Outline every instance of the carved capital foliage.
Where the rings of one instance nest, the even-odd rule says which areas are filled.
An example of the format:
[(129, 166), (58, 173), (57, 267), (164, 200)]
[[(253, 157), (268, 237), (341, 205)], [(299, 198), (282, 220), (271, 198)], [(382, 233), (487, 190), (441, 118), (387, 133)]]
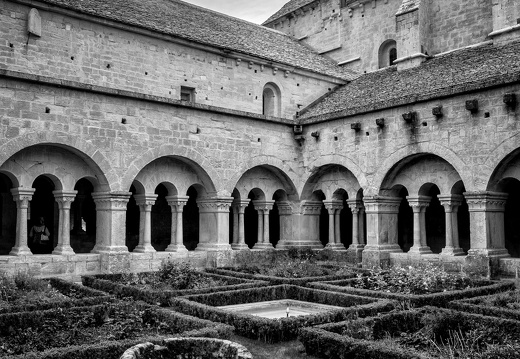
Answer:
[(229, 212), (229, 209), (234, 198), (232, 197), (215, 197), (213, 198), (208, 198), (202, 199), (197, 201), (198, 208), (200, 213), (209, 212), (207, 213), (216, 212)]
[(150, 206), (154, 205), (156, 200), (158, 196), (157, 194), (137, 194), (133, 196), (138, 206)]
[(10, 190), (11, 193), (14, 201), (17, 202), (17, 206), (20, 208), (27, 208), (29, 203), (30, 202), (35, 191), (35, 189), (33, 188), (24, 188), (20, 187), (18, 188), (14, 188)]
[(465, 192), (464, 196), (466, 199), (470, 212), (503, 212), (505, 209), (505, 205), (507, 200), (508, 194), (504, 193), (492, 192), (486, 192)]
[(259, 200), (254, 200), (253, 203), (254, 207), (257, 211), (261, 210), (264, 211), (268, 211), (272, 210), (274, 205), (275, 201)]
[(132, 194), (131, 192), (100, 192), (96, 193), (92, 193), (92, 196), (96, 205), (96, 210), (107, 210), (122, 211), (126, 211), (127, 205), (129, 199)]
[(249, 199), (234, 199), (232, 203), (233, 211), (237, 213), (244, 213), (245, 209), (249, 204), (251, 200)]
[(372, 213), (382, 213), (395, 214), (399, 212), (399, 208), (402, 198), (398, 197), (371, 196), (373, 197), (364, 197), (364, 201), (365, 209), (367, 214)]
[(69, 209), (70, 209), (71, 205), (74, 201), (76, 197), (77, 191), (66, 191), (58, 190), (52, 192), (54, 196), (55, 200), (58, 204), (60, 208)]
[(320, 215), (323, 204), (323, 202), (321, 201), (302, 201), (301, 204), (301, 213), (304, 215)]
[(347, 200), (347, 203), (352, 213), (352, 214), (356, 214), (360, 212), (361, 212), (362, 209), (364, 209), (363, 201), (357, 200)]
[(343, 209), (343, 202), (338, 200), (331, 200), (327, 201), (323, 201), (323, 203), (325, 207), (329, 212), (329, 214), (334, 214), (336, 210), (340, 210)]
[(277, 204), (279, 215), (290, 215), (293, 213), (294, 209), (291, 203), (289, 202), (284, 201), (282, 202), (277, 202)]
[(448, 195), (444, 196), (438, 196), (441, 205), (444, 206), (446, 212), (456, 212), (458, 208), (462, 205), (464, 198), (462, 195)]
[(431, 201), (431, 197), (427, 196), (420, 196), (416, 197), (406, 196), (407, 200), (410, 207), (416, 212), (423, 210), (425, 210), (429, 205)]

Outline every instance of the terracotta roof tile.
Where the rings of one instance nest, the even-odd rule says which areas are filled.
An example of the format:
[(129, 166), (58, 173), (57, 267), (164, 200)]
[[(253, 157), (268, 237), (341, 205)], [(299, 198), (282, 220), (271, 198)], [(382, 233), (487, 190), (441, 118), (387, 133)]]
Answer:
[(286, 34), (255, 24), (177, 0), (49, 0), (39, 0), (45, 3), (104, 18), (166, 34), (202, 44), (250, 55), (263, 59), (314, 72), (348, 80), (355, 77), (352, 72), (337, 66), (335, 62), (319, 55)]
[(300, 119), (300, 123), (310, 123), (350, 116), (358, 114), (427, 100), (504, 84), (520, 81), (520, 40), (504, 45), (496, 45), (488, 44), (477, 47), (460, 50), (445, 54), (431, 59), (417, 67), (397, 72), (395, 66), (363, 75), (336, 90), (319, 102), (303, 110)]

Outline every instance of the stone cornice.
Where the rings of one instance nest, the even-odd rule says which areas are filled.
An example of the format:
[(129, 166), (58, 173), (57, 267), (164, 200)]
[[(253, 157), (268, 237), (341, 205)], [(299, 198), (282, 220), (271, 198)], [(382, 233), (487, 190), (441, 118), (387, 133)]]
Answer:
[(482, 192), (465, 192), (464, 196), (466, 199), (469, 208), (469, 212), (503, 212), (505, 209), (505, 205), (507, 200), (508, 194), (504, 193), (484, 191)]
[(375, 196), (370, 197), (364, 197), (363, 202), (364, 200), (365, 208), (367, 214), (371, 213), (378, 214), (380, 213), (395, 214), (399, 213), (399, 207), (402, 200), (400, 197), (393, 197)]

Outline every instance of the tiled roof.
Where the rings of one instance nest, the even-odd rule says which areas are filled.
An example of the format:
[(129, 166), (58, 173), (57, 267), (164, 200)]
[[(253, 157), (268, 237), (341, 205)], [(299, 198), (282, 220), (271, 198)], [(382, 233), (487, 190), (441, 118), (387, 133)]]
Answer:
[(304, 124), (340, 118), (377, 110), (418, 102), (451, 95), (520, 81), (520, 40), (503, 45), (486, 44), (482, 46), (455, 51), (429, 59), (418, 67), (400, 71), (396, 71), (396, 66), (363, 75), (336, 90), (319, 102), (303, 110), (299, 121)]
[(354, 78), (353, 73), (336, 65), (334, 61), (321, 56), (287, 35), (271, 29), (177, 0), (39, 0), (43, 2), (79, 12), (108, 19), (134, 26), (145, 28), (156, 32), (170, 35), (191, 41), (257, 57), (268, 61), (272, 61), (294, 67), (348, 80)]
[(282, 8), (270, 17), (263, 23), (264, 25), (284, 16), (298, 9), (315, 1), (317, 0), (291, 0), (285, 4)]

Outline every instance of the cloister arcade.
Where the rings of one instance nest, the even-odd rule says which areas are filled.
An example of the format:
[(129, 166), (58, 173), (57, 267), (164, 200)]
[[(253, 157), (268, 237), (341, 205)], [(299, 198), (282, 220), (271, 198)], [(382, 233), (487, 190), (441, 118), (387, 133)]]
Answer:
[[(39, 254), (68, 255), (118, 250), (136, 253), (177, 252), (219, 250), (263, 250), (296, 246), (352, 252), (360, 262), (364, 247), (415, 256), (428, 255), (463, 256), (474, 250), (483, 250), (503, 256), (520, 258), (520, 240), (516, 226), (520, 213), (520, 150), (512, 151), (496, 165), (484, 190), (480, 192), (466, 192), (466, 179), (445, 159), (431, 153), (414, 154), (401, 159), (384, 175), (375, 195), (365, 196), (366, 191), (352, 172), (342, 164), (327, 164), (318, 167), (300, 183), (295, 183), (283, 170), (272, 165), (256, 165), (242, 172), (233, 188), (226, 189), (230, 196), (221, 196), (222, 190), (201, 166), (191, 159), (176, 155), (159, 157), (143, 166), (130, 181), (126, 191), (118, 191), (116, 183), (111, 183), (92, 159), (75, 148), (52, 144), (43, 144), (24, 148), (12, 156), (0, 166), (1, 224), (0, 254), (12, 256)], [(39, 216), (44, 217), (54, 243), (52, 253), (35, 252), (27, 232)], [(487, 225), (483, 236), (479, 229)]]

